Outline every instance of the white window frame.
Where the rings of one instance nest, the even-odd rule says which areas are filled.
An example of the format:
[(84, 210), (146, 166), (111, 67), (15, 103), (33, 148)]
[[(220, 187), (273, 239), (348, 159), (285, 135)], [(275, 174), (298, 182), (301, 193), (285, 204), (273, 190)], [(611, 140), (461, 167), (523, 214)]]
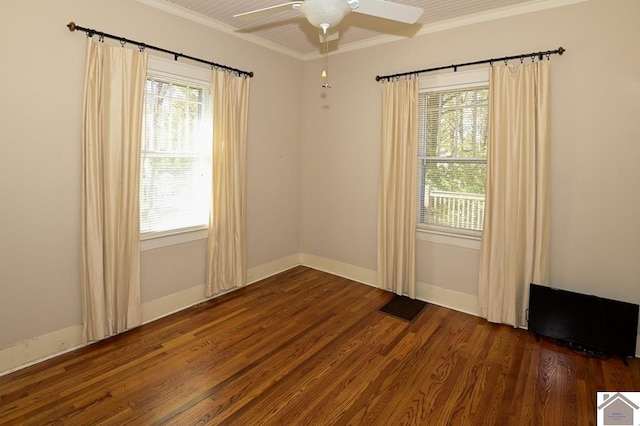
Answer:
[[(469, 88), (488, 85), (489, 79), (489, 68), (482, 69), (424, 76), (419, 78), (419, 92), (450, 90)], [(419, 240), (477, 250), (480, 249), (481, 232), (466, 231), (417, 223), (416, 230), (416, 239)], [(416, 204), (416, 216), (420, 207)], [(422, 189), (416, 188), (419, 192)], [(418, 201), (420, 199), (418, 192)]]
[[(211, 73), (210, 69), (183, 63), (149, 55), (148, 60), (147, 71), (154, 75), (174, 80), (184, 80), (193, 82), (211, 87)], [(208, 225), (172, 230), (164, 232), (150, 233), (140, 233), (141, 245), (141, 251), (144, 251), (187, 242), (205, 239), (208, 237)]]

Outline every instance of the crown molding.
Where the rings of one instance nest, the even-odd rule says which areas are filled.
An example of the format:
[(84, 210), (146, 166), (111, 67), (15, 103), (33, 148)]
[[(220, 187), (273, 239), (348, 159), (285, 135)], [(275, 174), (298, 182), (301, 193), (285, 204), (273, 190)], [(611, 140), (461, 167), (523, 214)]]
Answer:
[[(479, 23), (566, 6), (589, 1), (590, 0), (534, 0), (530, 2), (465, 16), (453, 19), (425, 25), (417, 32), (410, 36), (401, 34), (391, 35), (383, 35), (360, 41), (340, 45), (338, 50), (332, 51), (330, 55), (340, 54), (405, 39)], [(288, 56), (304, 61), (314, 60), (322, 58), (323, 54), (318, 52), (302, 53), (287, 48), (250, 33), (242, 32), (234, 27), (176, 5), (164, 0), (135, 0), (139, 2), (166, 12), (258, 45)]]
[[(510, 6), (485, 12), (469, 15), (457, 18), (424, 25), (419, 31), (410, 36), (402, 35), (401, 33), (394, 35), (383, 35), (356, 42), (341, 45), (338, 50), (329, 53), (334, 55), (362, 49), (396, 41), (402, 40), (412, 37), (417, 37), (432, 33), (443, 31), (479, 23), (555, 8), (586, 2), (591, 0), (535, 0), (530, 2), (514, 6)], [(323, 58), (321, 53), (314, 52), (302, 55), (302, 60), (313, 60)]]
[(277, 52), (297, 59), (304, 60), (304, 55), (299, 52), (292, 50), (278, 44), (274, 43), (250, 33), (240, 31), (237, 28), (201, 14), (192, 11), (164, 0), (136, 0), (138, 2), (193, 22), (235, 37), (242, 39), (246, 41), (272, 50)]

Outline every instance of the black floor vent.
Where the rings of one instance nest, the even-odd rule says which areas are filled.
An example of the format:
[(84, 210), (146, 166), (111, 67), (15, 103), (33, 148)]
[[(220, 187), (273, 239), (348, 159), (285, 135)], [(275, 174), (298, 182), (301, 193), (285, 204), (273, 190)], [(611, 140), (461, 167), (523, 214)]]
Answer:
[(380, 311), (410, 322), (414, 320), (415, 318), (427, 304), (426, 302), (404, 296), (395, 295), (393, 299), (379, 309)]

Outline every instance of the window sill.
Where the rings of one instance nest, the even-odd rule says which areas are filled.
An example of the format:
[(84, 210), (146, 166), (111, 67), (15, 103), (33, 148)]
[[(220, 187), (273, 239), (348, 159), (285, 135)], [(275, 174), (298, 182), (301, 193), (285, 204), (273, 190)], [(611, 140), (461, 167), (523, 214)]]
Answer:
[(481, 237), (477, 236), (465, 235), (417, 228), (416, 231), (416, 239), (418, 240), (441, 244), (476, 250), (480, 251), (481, 245)]
[(143, 251), (150, 250), (173, 245), (185, 243), (198, 240), (205, 239), (208, 237), (208, 228), (200, 228), (194, 229), (189, 229), (179, 230), (171, 232), (151, 235), (141, 235), (141, 239), (140, 250)]

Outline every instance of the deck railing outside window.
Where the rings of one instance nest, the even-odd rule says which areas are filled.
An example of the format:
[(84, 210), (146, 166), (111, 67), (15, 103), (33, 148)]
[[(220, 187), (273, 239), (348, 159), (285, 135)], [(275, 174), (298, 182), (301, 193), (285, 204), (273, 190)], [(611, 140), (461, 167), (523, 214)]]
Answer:
[(480, 231), (482, 230), (484, 215), (485, 203), (484, 194), (462, 193), (457, 192), (431, 191), (427, 187), (425, 190), (425, 202), (424, 209), (425, 219), (428, 218), (428, 222), (434, 225), (448, 227), (452, 227)]

